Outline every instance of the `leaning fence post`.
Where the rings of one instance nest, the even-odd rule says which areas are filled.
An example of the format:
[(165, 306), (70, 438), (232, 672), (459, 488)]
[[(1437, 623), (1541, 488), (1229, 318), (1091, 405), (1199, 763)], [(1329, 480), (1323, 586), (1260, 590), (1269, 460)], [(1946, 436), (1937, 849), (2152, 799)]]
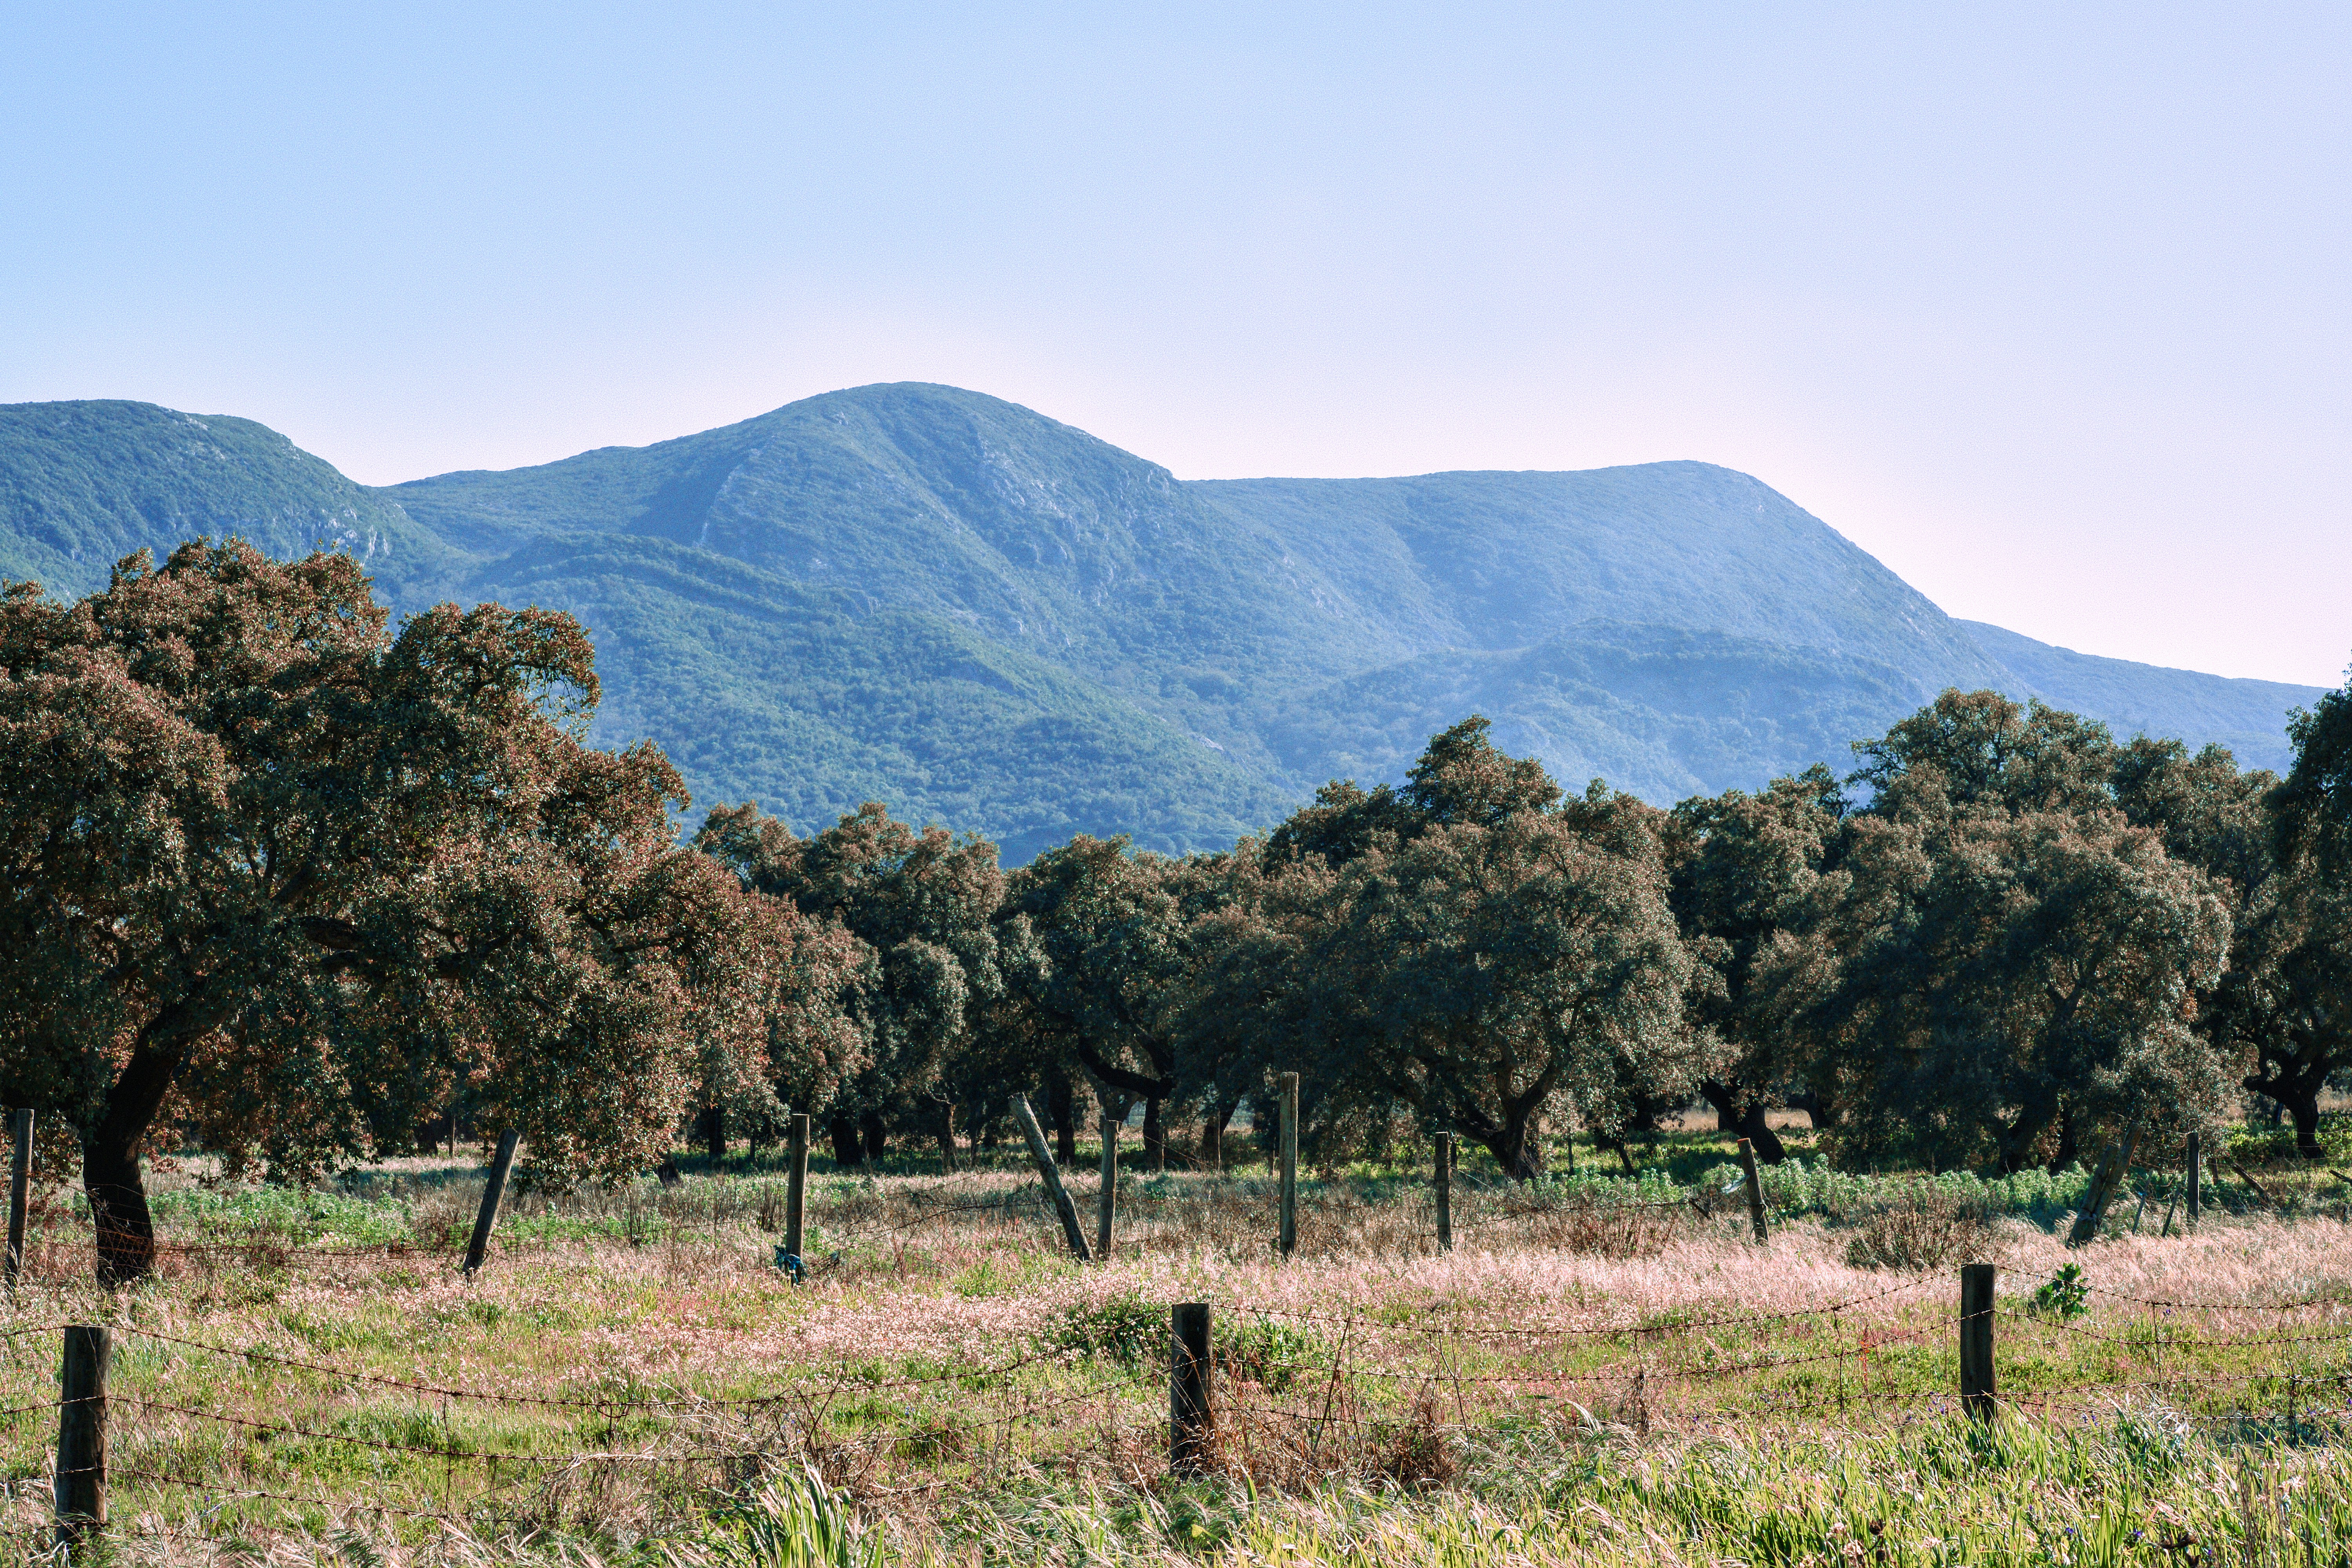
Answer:
[(35, 1113), (31, 1108), (20, 1108), (12, 1114), (13, 1154), (5, 1270), (5, 1284), (13, 1289), (21, 1270), (28, 1210)]
[(2201, 1134), (2193, 1131), (2187, 1135), (2187, 1161), (2188, 1172), (2186, 1203), (2186, 1224), (2192, 1231), (2199, 1223), (2201, 1211)]
[(1059, 1173), (1040, 1125), (1024, 1095), (1015, 1095), (1013, 1101), (1016, 1116), (1042, 1180), (1055, 1205), (1073, 1255), (1082, 1263), (1089, 1261), (1089, 1251), (1074, 1203), (1061, 1182)]
[(787, 1265), (796, 1284), (804, 1277), (803, 1247), (804, 1197), (808, 1161), (810, 1118), (807, 1113), (795, 1113), (790, 1118), (788, 1139), (788, 1175), (785, 1217), (785, 1251)]
[(1997, 1268), (1991, 1264), (1970, 1264), (1961, 1269), (1959, 1331), (1960, 1389), (1963, 1410), (1978, 1421), (1989, 1421), (1994, 1413), (1996, 1389), (1994, 1369), (1994, 1287)]
[(1211, 1310), (1207, 1303), (1182, 1303), (1171, 1307), (1170, 1464), (1172, 1475), (1197, 1476), (1206, 1469), (1213, 1422), (1212, 1400)]
[(69, 1551), (106, 1525), (106, 1383), (110, 1355), (110, 1331), (103, 1326), (68, 1326), (64, 1330), (60, 1410), (54, 1483), (54, 1504), (58, 1545)]
[(519, 1142), (519, 1131), (508, 1130), (499, 1138), (464, 1264), (464, 1273), (471, 1278), (485, 1261), (498, 1212)]
[(1297, 1239), (1297, 1173), (1298, 1076), (1295, 1071), (1278, 1075), (1280, 1175), (1278, 1225), (1278, 1250), (1286, 1260), (1295, 1253)]
[(1755, 1241), (1761, 1244), (1769, 1240), (1768, 1224), (1757, 1161), (1748, 1140), (1741, 1137), (1738, 1142), (1738, 1153), (1743, 1173), (1747, 1201)]
[(1434, 1138), (1433, 1175), (1438, 1244), (1442, 1251), (1450, 1251), (1453, 1244), (1451, 1196), (1454, 1138), (1451, 1132), (1439, 1132)]
[(1097, 1204), (1096, 1256), (1106, 1260), (1110, 1258), (1116, 1209), (1118, 1167), (1118, 1142), (1120, 1121), (1106, 1110), (1100, 1120), (1100, 1131), (1102, 1142), (1101, 1175)]
[(2136, 1121), (2128, 1127), (2121, 1142), (2111, 1147), (2094, 1175), (2093, 1184), (2068, 1238), (2068, 1247), (2081, 1247), (2097, 1237), (2108, 1202), (2126, 1172), (2139, 1134), (2139, 1124)]

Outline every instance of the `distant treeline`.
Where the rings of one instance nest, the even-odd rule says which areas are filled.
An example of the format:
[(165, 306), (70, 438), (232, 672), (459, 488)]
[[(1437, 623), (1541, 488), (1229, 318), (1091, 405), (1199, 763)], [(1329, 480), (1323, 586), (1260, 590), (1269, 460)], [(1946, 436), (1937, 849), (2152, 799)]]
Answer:
[(804, 841), (750, 806), (715, 811), (696, 841), (756, 890), (844, 927), (862, 955), (840, 998), (865, 1050), (818, 1073), (775, 1054), (757, 1077), (705, 1082), (705, 1133), (771, 1137), (777, 1101), (822, 1108), (843, 1161), (879, 1151), (889, 1131), (949, 1137), (957, 1118), (987, 1131), (1014, 1093), (1043, 1087), (1066, 1146), (1077, 1087), (1121, 1121), (1139, 1103), (1153, 1158), (1181, 1121), (1197, 1159), (1216, 1161), (1223, 1131), (1244, 1105), (1269, 1107), (1275, 1073), (1300, 1072), (1305, 1141), (1327, 1158), (1380, 1150), (1408, 1131), (1454, 1129), (1522, 1177), (1543, 1171), (1543, 1131), (1576, 1124), (1609, 1148), (1701, 1096), (1769, 1163), (1782, 1155), (1767, 1111), (1801, 1107), (1844, 1163), (2063, 1167), (2097, 1130), (2137, 1120), (2153, 1137), (2213, 1124), (2255, 1092), (2283, 1106), (2315, 1154), (2319, 1090), (2352, 1057), (2352, 913), (2342, 854), (2352, 700), (2338, 692), (2294, 724), (2299, 761), (2290, 781), (2239, 769), (2225, 750), (2144, 738), (2119, 744), (2098, 724), (1988, 692), (1951, 692), (1856, 750), (1860, 765), (1842, 779), (1828, 767), (1660, 810), (1597, 782), (1567, 796), (1536, 763), (1498, 752), (1475, 716), (1433, 738), (1401, 788), (1334, 783), (1269, 835), (1221, 854), (1169, 858), (1082, 837), (1002, 876), (987, 843), (898, 825), (875, 805)]
[(1218, 1161), (1225, 1129), (1286, 1070), (1301, 1074), (1305, 1143), (1328, 1160), (1451, 1128), (1528, 1177), (1570, 1123), (1612, 1147), (1699, 1096), (1775, 1161), (1769, 1109), (1801, 1107), (1841, 1162), (1996, 1168), (2066, 1164), (2099, 1130), (2137, 1120), (2157, 1137), (2214, 1122), (2252, 1092), (2283, 1105), (2315, 1153), (2318, 1092), (2352, 1049), (2352, 688), (2296, 716), (2287, 779), (1997, 695), (1952, 691), (1856, 750), (1858, 761), (1659, 810), (1596, 781), (1579, 795), (1494, 747), (1475, 716), (1434, 737), (1400, 787), (1336, 783), (1261, 839), (1176, 859), (1082, 836), (1006, 874), (986, 840), (901, 823), (871, 804), (807, 839), (749, 805), (717, 809), (681, 844), (682, 784), (657, 748), (601, 752), (581, 743), (597, 697), (593, 648), (568, 616), (446, 605), (392, 627), (347, 556), (274, 563), (243, 544), (194, 542), (161, 567), (133, 556), (103, 592), (68, 607), (19, 583), (0, 597), (0, 847), (8, 873), (0, 984), (0, 1099), (38, 1110), (51, 1169), (79, 1164), (121, 1279), (144, 1271), (152, 1234), (140, 1154), (186, 1142), (295, 1177), (414, 1146), (454, 1122), (521, 1131), (538, 1171), (554, 1181), (646, 1169), (689, 1121), (711, 1142), (775, 1140), (786, 1108), (814, 1112), (845, 1163), (880, 1153), (888, 1138), (999, 1134), (1013, 1095), (1037, 1095), (1066, 1152), (1081, 1114), (1144, 1115), (1147, 1150)]

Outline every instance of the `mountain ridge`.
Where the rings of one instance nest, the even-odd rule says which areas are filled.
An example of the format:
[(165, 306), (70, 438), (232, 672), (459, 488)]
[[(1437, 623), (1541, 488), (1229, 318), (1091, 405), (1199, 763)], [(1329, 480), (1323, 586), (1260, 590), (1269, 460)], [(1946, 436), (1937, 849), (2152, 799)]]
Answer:
[(1178, 480), (1166, 468), (1013, 403), (930, 384), (884, 384), (810, 397), (744, 421), (640, 447), (603, 447), (526, 469), (459, 471), (371, 489), (260, 426), (121, 403), (0, 406), (0, 571), (86, 593), (117, 553), (234, 528), (278, 554), (326, 537), (362, 555), (395, 608), (500, 596), (573, 611), (595, 637), (607, 701), (592, 733), (607, 744), (650, 735), (672, 752), (702, 805), (756, 796), (804, 831), (874, 797), (913, 817), (987, 832), (1016, 860), (1082, 829), (1173, 850), (1216, 847), (1272, 823), (1328, 777), (1396, 778), (1431, 731), (1475, 709), (1569, 783), (1597, 775), (1661, 803), (1829, 760), (1950, 686), (1997, 686), (2136, 728), (2227, 742), (2250, 764), (2284, 760), (2284, 711), (2320, 690), (2097, 658), (1950, 616), (1833, 529), (1751, 476), (1695, 461), (1575, 471), (1475, 470), (1378, 479)]

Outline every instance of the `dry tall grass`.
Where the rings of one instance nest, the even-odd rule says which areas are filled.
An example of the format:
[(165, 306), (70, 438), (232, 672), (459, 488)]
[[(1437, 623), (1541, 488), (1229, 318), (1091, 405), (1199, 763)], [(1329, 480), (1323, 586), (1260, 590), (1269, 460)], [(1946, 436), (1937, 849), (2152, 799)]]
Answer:
[[(2121, 1237), (2076, 1254), (2032, 1226), (1914, 1210), (1884, 1221), (1784, 1226), (1762, 1247), (1745, 1239), (1746, 1215), (1465, 1194), (1454, 1251), (1439, 1253), (1423, 1195), (1353, 1195), (1309, 1210), (1296, 1259), (1273, 1256), (1270, 1185), (1190, 1177), (1133, 1181), (1112, 1257), (1079, 1269), (1027, 1184), (998, 1174), (828, 1184), (812, 1208), (814, 1272), (796, 1289), (772, 1268), (774, 1211), (758, 1183), (530, 1197), (520, 1219), (604, 1224), (601, 1234), (510, 1244), (470, 1283), (436, 1252), (257, 1246), (166, 1252), (159, 1279), (118, 1300), (95, 1294), (69, 1236), (47, 1237), (0, 1324), (1, 1459), (14, 1479), (5, 1508), (25, 1540), (41, 1524), (58, 1322), (120, 1325), (117, 1512), (130, 1524), (299, 1554), (344, 1527), (379, 1546), (427, 1553), (435, 1541), (572, 1541), (608, 1553), (693, 1534), (720, 1501), (812, 1471), (910, 1547), (961, 1552), (971, 1510), (1004, 1496), (1164, 1485), (1166, 1308), (1206, 1299), (1220, 1320), (1218, 1468), (1230, 1484), (1302, 1496), (1335, 1485), (1445, 1491), (1494, 1485), (1497, 1441), (1674, 1446), (1743, 1435), (1929, 1430), (1950, 1402), (1956, 1247), (2003, 1266), (2005, 1377), (2030, 1411), (2163, 1397), (2187, 1419), (2276, 1412), (2279, 1376), (2339, 1374), (2352, 1317), (2352, 1229), (2331, 1221), (2210, 1223), (2195, 1237)], [(2050, 1323), (2018, 1310), (2033, 1283), (2073, 1259), (2097, 1288), (2081, 1324)]]

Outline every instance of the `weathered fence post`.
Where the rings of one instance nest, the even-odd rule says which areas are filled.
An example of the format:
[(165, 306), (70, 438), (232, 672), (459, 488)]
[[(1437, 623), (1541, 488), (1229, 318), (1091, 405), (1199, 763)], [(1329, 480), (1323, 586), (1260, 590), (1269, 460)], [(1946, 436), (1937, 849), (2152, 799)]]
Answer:
[(1994, 1314), (1996, 1267), (1991, 1264), (1970, 1264), (1961, 1269), (1959, 1349), (1961, 1401), (1965, 1414), (1979, 1421), (1989, 1421), (1994, 1414), (1996, 1389), (1994, 1368)]
[(21, 1271), (27, 1219), (34, 1137), (34, 1110), (21, 1107), (12, 1116), (13, 1149), (7, 1237), (5, 1258), (5, 1280), (12, 1289)]
[(1095, 1255), (1107, 1261), (1111, 1254), (1118, 1175), (1118, 1134), (1120, 1121), (1106, 1110), (1100, 1120), (1100, 1132), (1102, 1141), (1101, 1176), (1098, 1195)]
[(1437, 1237), (1441, 1250), (1450, 1251), (1453, 1244), (1451, 1204), (1452, 1179), (1454, 1152), (1454, 1137), (1450, 1131), (1436, 1134), (1434, 1142), (1433, 1172)]
[(1206, 1469), (1213, 1422), (1212, 1400), (1211, 1308), (1207, 1303), (1182, 1303), (1171, 1307), (1170, 1466), (1172, 1475), (1197, 1476)]
[(805, 1188), (808, 1161), (810, 1118), (807, 1113), (794, 1113), (790, 1117), (788, 1138), (788, 1175), (785, 1216), (785, 1253), (795, 1284), (804, 1277), (803, 1244)]
[(520, 1132), (510, 1129), (501, 1134), (491, 1164), (484, 1194), (464, 1263), (464, 1273), (469, 1278), (476, 1274), (485, 1260), (499, 1210), (519, 1142)]
[(1738, 1140), (1738, 1154), (1743, 1173), (1746, 1195), (1755, 1241), (1761, 1245), (1769, 1240), (1769, 1232), (1758, 1164), (1751, 1145), (1747, 1138)]
[(2128, 1127), (2122, 1141), (2111, 1147), (2094, 1174), (2092, 1185), (2068, 1237), (2068, 1247), (2081, 1247), (2096, 1237), (2114, 1191), (2123, 1178), (2139, 1134), (2139, 1124), (2136, 1121)]
[(2192, 1230), (2198, 1226), (2201, 1212), (2201, 1134), (2193, 1131), (2187, 1135), (2187, 1163), (2186, 1225)]
[(106, 1524), (106, 1383), (110, 1356), (110, 1332), (103, 1326), (70, 1326), (64, 1329), (60, 1409), (54, 1485), (54, 1505), (58, 1545), (69, 1552)]
[(1280, 1174), (1279, 1179), (1278, 1251), (1286, 1260), (1294, 1254), (1297, 1242), (1297, 1176), (1298, 1073), (1289, 1072), (1278, 1075)]
[(1057, 1167), (1036, 1118), (1024, 1095), (1015, 1095), (1013, 1101), (1016, 1117), (1042, 1180), (1055, 1205), (1072, 1253), (1082, 1263), (1089, 1261), (1089, 1251), (1073, 1200), (1062, 1184)]

